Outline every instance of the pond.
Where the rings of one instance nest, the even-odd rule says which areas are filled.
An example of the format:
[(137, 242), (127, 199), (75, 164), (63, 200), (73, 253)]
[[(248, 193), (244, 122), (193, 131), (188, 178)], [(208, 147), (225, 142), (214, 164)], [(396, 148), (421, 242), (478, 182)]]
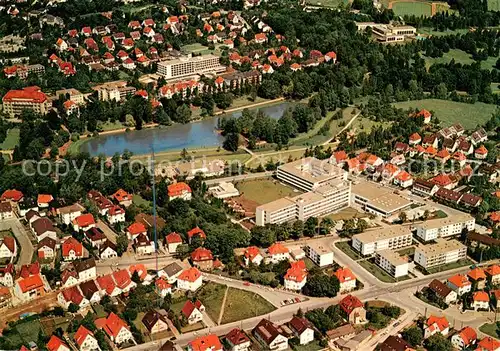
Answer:
[[(121, 153), (126, 149), (137, 155), (150, 153), (153, 146), (156, 152), (176, 151), (177, 150), (208, 147), (216, 147), (222, 144), (223, 138), (216, 130), (218, 118), (239, 117), (243, 114), (241, 110), (226, 115), (209, 118), (200, 121), (187, 124), (176, 124), (168, 127), (160, 128), (154, 128), (99, 136), (88, 140), (81, 145), (80, 151), (87, 152), (94, 155), (104, 154), (108, 156), (112, 156), (116, 153)], [(285, 110), (292, 103), (288, 102), (282, 103), (260, 108), (261, 111), (273, 118), (280, 118)]]

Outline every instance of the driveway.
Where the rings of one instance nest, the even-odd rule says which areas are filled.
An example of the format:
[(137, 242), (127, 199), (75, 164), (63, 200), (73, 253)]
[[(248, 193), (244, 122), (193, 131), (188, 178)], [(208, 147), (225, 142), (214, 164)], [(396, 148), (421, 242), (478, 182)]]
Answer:
[(112, 243), (116, 244), (116, 238), (117, 234), (105, 223), (102, 220), (98, 219), (97, 222), (97, 226), (106, 236)]
[(20, 252), (18, 260), (16, 265), (20, 267), (22, 265), (31, 263), (32, 258), (34, 250), (30, 237), (29, 232), (28, 234), (18, 218), (0, 221), (0, 231), (4, 231), (11, 230), (16, 238), (19, 245)]

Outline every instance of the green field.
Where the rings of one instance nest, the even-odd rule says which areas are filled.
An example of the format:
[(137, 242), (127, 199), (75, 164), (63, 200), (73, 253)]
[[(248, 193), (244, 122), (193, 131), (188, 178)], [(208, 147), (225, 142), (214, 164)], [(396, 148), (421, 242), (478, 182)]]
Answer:
[(346, 5), (350, 2), (347, 0), (308, 0), (305, 2), (309, 5), (322, 7), (331, 8), (336, 8), (340, 6), (342, 4)]
[(192, 54), (193, 53), (204, 55), (211, 54), (215, 55), (220, 56), (221, 52), (219, 48), (223, 45), (219, 44), (215, 44), (215, 50), (211, 50), (206, 46), (203, 45), (199, 43), (194, 43), (196, 44), (190, 44), (182, 46), (181, 49), (182, 50)]
[(352, 259), (354, 260), (358, 260), (362, 258), (362, 256), (352, 248), (350, 244), (346, 241), (341, 241), (343, 242), (339, 242), (335, 243), (335, 246), (342, 251)]
[(398, 281), (402, 281), (410, 278), (407, 276), (401, 277), (397, 279), (397, 280), (390, 275), (384, 270), (378, 266), (374, 263), (370, 262), (367, 258), (367, 260), (362, 260), (357, 262), (379, 280), (383, 282), (390, 283), (394, 283)]
[(482, 332), (492, 337), (497, 339), (500, 338), (500, 330), (497, 328), (496, 323), (485, 323), (478, 329)]
[(202, 302), (206, 309), (206, 311), (212, 320), (217, 324), (222, 306), (224, 296), (227, 286), (210, 282), (201, 288), (197, 294), (197, 298)]
[(444, 31), (432, 30), (434, 29), (427, 27), (421, 27), (423, 28), (419, 28), (417, 32), (421, 34), (432, 36), (442, 36), (459, 34), (463, 34), (468, 33), (469, 30), (467, 29), (446, 30)]
[(259, 295), (251, 292), (234, 288), (229, 288), (227, 297), (221, 322), (223, 324), (245, 319), (270, 313), (275, 310), (275, 307)]
[(300, 194), (301, 192), (283, 184), (276, 180), (270, 178), (266, 179), (258, 179), (238, 182), (235, 184), (237, 188), (244, 197), (249, 200), (254, 201), (260, 204), (264, 204), (287, 196), (295, 196)]
[(445, 100), (431, 99), (427, 99), (423, 100), (418, 100), (395, 103), (394, 106), (405, 109), (413, 108), (426, 109), (434, 112), (435, 116), (441, 121), (441, 127), (447, 127), (456, 123), (460, 123), (466, 129), (476, 129), (477, 127), (482, 125), (491, 118), (491, 115), (496, 111), (496, 105), (481, 103), (470, 104)]
[(488, 11), (500, 11), (500, 0), (487, 0), (487, 3)]
[(412, 15), (419, 16), (431, 16), (431, 4), (423, 2), (416, 1), (414, 2), (397, 2), (393, 4), (392, 9), (397, 17), (398, 16)]
[[(457, 64), (458, 63), (468, 65), (475, 62), (469, 54), (464, 51), (457, 49), (450, 49), (449, 52), (443, 54), (443, 56), (438, 58), (432, 58), (423, 56), (426, 62), (426, 66), (429, 67), (433, 64), (445, 64), (449, 63), (453, 58)], [(489, 57), (485, 61), (481, 61), (481, 68), (491, 70), (495, 65), (498, 58), (496, 57)]]
[(23, 322), (16, 325), (13, 329), (6, 333), (5, 334), (5, 330), (3, 336), (13, 344), (15, 345), (28, 344), (28, 342), (38, 340), (38, 335), (40, 330), (43, 330), (41, 324), (39, 320), (33, 320), (31, 321)]
[(14, 148), (19, 142), (20, 135), (20, 131), (18, 128), (14, 128), (9, 130), (5, 139), (1, 144), (0, 142), (0, 149), (3, 150), (7, 150), (14, 149)]

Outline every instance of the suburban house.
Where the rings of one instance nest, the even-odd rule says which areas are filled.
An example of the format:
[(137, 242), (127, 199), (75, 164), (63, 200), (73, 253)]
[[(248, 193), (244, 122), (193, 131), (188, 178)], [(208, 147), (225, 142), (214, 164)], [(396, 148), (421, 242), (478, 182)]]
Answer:
[(435, 295), (442, 301), (447, 304), (455, 303), (457, 300), (458, 295), (457, 295), (456, 291), (452, 290), (449, 286), (440, 281), (436, 279), (434, 279), (429, 285), (429, 289), (434, 292)]
[(165, 247), (168, 251), (170, 254), (176, 253), (177, 247), (182, 244), (182, 238), (179, 233), (172, 232), (165, 237)]
[(106, 214), (107, 221), (111, 224), (113, 224), (125, 222), (125, 210), (119, 206), (115, 205), (108, 209), (107, 213)]
[(76, 305), (81, 308), (85, 308), (89, 305), (89, 301), (84, 297), (77, 286), (72, 286), (72, 287), (65, 289), (58, 294), (57, 298), (59, 305), (65, 309), (68, 309), (69, 305), (72, 304)]
[(133, 336), (127, 324), (114, 313), (112, 311), (107, 318), (102, 318), (95, 320), (95, 324), (98, 329), (103, 329), (111, 340), (113, 342), (116, 344), (121, 344), (129, 340), (133, 340)]
[(288, 348), (288, 339), (281, 327), (278, 326), (266, 319), (262, 319), (256, 326), (252, 331), (252, 333), (259, 342), (260, 342), (268, 349), (276, 351), (280, 350), (284, 350)]
[(465, 275), (457, 274), (448, 279), (447, 282), (448, 287), (457, 293), (458, 297), (466, 293), (471, 291), (472, 285)]
[(107, 238), (106, 236), (100, 228), (94, 227), (89, 230), (85, 231), (84, 235), (87, 240), (91, 245), (93, 247), (101, 248), (99, 247), (106, 242)]
[(134, 240), (133, 247), (135, 251), (138, 255), (142, 255), (151, 254), (155, 251), (155, 247), (154, 242), (153, 242), (148, 238), (147, 234), (142, 234), (141, 232)]
[(0, 258), (5, 258), (12, 259), (16, 257), (17, 253), (17, 244), (15, 238), (11, 236), (6, 236), (2, 238), (4, 239), (0, 239)]
[(188, 242), (190, 245), (194, 238), (199, 238), (201, 242), (206, 239), (206, 235), (204, 231), (200, 228), (199, 227), (195, 227), (187, 232)]
[(37, 246), (37, 255), (39, 259), (52, 259), (55, 257), (56, 247), (56, 241), (50, 237), (46, 237), (40, 241)]
[(452, 336), (451, 341), (452, 344), (455, 349), (462, 350), (467, 348), (473, 344), (477, 341), (477, 335), (476, 331), (472, 328), (468, 326), (467, 326), (462, 329), (456, 334)]
[(343, 294), (341, 293), (349, 292), (355, 289), (357, 281), (355, 276), (352, 272), (348, 267), (343, 268), (341, 267), (336, 271), (332, 274), (336, 276), (339, 281), (340, 285), (339, 293)]
[(475, 310), (489, 310), (490, 298), (487, 292), (483, 291), (478, 291), (473, 293), (471, 307)]
[(36, 237), (38, 242), (39, 242), (46, 237), (50, 237), (51, 239), (56, 240), (57, 238), (57, 234), (52, 222), (47, 218), (45, 217), (41, 217), (32, 222), (31, 225), (32, 230)]
[(96, 223), (93, 215), (89, 213), (88, 214), (84, 214), (77, 217), (72, 221), (74, 231), (79, 232), (80, 230), (85, 231), (87, 231), (96, 226)]
[(107, 240), (100, 246), (99, 251), (99, 257), (102, 259), (107, 259), (114, 258), (118, 257), (117, 249), (115, 244), (114, 244), (109, 240)]
[(290, 328), (294, 334), (299, 340), (300, 345), (306, 345), (314, 340), (314, 330), (310, 322), (306, 318), (302, 317), (294, 316), (289, 323)]
[(208, 334), (210, 335), (201, 336), (195, 339), (188, 343), (187, 350), (190, 351), (222, 351), (223, 349), (222, 345), (217, 335), (213, 334)]
[(290, 258), (289, 250), (281, 244), (279, 243), (274, 243), (267, 249), (267, 253), (266, 262), (271, 263), (277, 263), (284, 260), (289, 260)]
[(73, 220), (80, 216), (83, 213), (84, 209), (81, 205), (77, 204), (74, 204), (69, 206), (63, 207), (57, 209), (56, 212), (59, 217), (64, 224), (68, 225), (73, 222)]
[(439, 333), (445, 336), (449, 333), (449, 323), (445, 317), (439, 317), (432, 315), (426, 320), (426, 321), (424, 325), (424, 338), (426, 339), (435, 334)]
[(246, 267), (247, 266), (251, 264), (257, 265), (257, 266), (261, 264), (263, 257), (258, 247), (254, 246), (252, 246), (245, 249), (243, 256)]
[(491, 283), (492, 285), (496, 285), (500, 284), (500, 266), (498, 265), (493, 265), (486, 268), (485, 273), (488, 279)]
[(73, 337), (73, 338), (78, 346), (80, 351), (91, 351), (100, 350), (97, 340), (92, 332), (82, 325), (81, 325), (76, 332)]
[(93, 279), (95, 279), (97, 275), (96, 274), (96, 265), (95, 260), (94, 258), (90, 258), (83, 261), (75, 262), (73, 264), (74, 268), (78, 275), (78, 280), (81, 282)]
[(202, 321), (203, 319), (203, 315), (201, 310), (203, 306), (199, 300), (197, 300), (195, 304), (190, 300), (188, 300), (184, 305), (181, 311), (181, 312), (186, 318), (188, 322), (188, 324), (194, 324)]
[(61, 339), (54, 335), (52, 335), (47, 344), (46, 347), (48, 351), (70, 351), (70, 349)]
[(158, 276), (167, 279), (168, 284), (174, 284), (177, 280), (177, 279), (182, 272), (183, 270), (182, 266), (177, 263), (178, 262), (173, 262), (166, 266), (162, 269), (158, 271)]
[(84, 249), (83, 244), (78, 241), (74, 238), (72, 237), (68, 237), (62, 244), (62, 256), (65, 261), (70, 261), (83, 258), (84, 256)]
[(33, 264), (27, 265), (22, 266), (18, 277), (15, 282), (14, 289), (14, 295), (21, 300), (26, 302), (35, 299), (44, 295), (46, 291), (46, 287), (40, 272), (40, 266), (38, 262)]
[(112, 275), (113, 279), (116, 284), (116, 285), (122, 292), (126, 293), (137, 286), (137, 284), (131, 280), (131, 277), (128, 270), (126, 269), (121, 269), (123, 270), (116, 271), (112, 273)]
[(225, 339), (227, 343), (229, 346), (229, 350), (232, 351), (246, 351), (250, 348), (251, 344), (251, 342), (249, 338), (243, 330), (237, 328), (233, 328), (227, 335), (226, 333)]
[(94, 280), (90, 280), (85, 282), (84, 282), (79, 285), (80, 290), (85, 298), (92, 304), (93, 303), (97, 303), (99, 302), (101, 298), (100, 291), (95, 281)]
[(284, 277), (284, 283), (285, 289), (292, 290), (296, 290), (300, 291), (305, 285), (307, 281), (307, 271), (304, 260), (296, 261), (290, 263), (291, 267), (287, 271)]
[(467, 273), (467, 276), (471, 283), (475, 283), (477, 289), (484, 289), (486, 284), (486, 276), (485, 272), (482, 268), (476, 267)]
[(191, 254), (191, 262), (192, 260), (194, 266), (197, 267), (202, 270), (211, 270), (213, 267), (213, 256), (211, 251), (207, 249), (202, 247), (197, 247)]
[(177, 182), (179, 183), (175, 183), (168, 186), (168, 196), (170, 200), (179, 199), (181, 199), (187, 201), (191, 200), (192, 195), (192, 191), (188, 184), (187, 184), (183, 182)]
[(155, 285), (157, 289), (158, 294), (163, 298), (172, 293), (172, 285), (167, 282), (164, 278), (159, 278), (155, 281)]
[(101, 290), (107, 295), (111, 297), (117, 296), (121, 294), (121, 291), (116, 285), (111, 274), (109, 274), (97, 278), (96, 281)]
[(202, 283), (202, 276), (200, 271), (197, 268), (193, 267), (183, 271), (177, 278), (177, 285), (178, 289), (183, 290), (195, 291), (201, 287)]
[(14, 218), (14, 213), (11, 203), (6, 201), (7, 202), (0, 202), (0, 220), (5, 220), (9, 219)]
[(356, 297), (352, 295), (348, 295), (339, 302), (339, 306), (341, 310), (344, 314), (348, 322), (354, 324), (354, 325), (359, 324), (363, 324), (367, 322), (366, 315), (366, 311), (362, 302)]
[(131, 205), (132, 204), (133, 196), (134, 195), (130, 194), (124, 190), (122, 189), (118, 189), (112, 196), (115, 201), (120, 205), (127, 207)]
[(149, 332), (150, 334), (154, 334), (165, 331), (169, 330), (168, 321), (166, 316), (162, 314), (157, 311), (152, 310), (147, 312), (142, 319), (143, 324)]

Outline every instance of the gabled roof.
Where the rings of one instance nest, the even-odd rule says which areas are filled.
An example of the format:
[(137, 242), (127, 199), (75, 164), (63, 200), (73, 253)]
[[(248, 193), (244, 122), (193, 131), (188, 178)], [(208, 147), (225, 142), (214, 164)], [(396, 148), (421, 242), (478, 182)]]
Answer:
[(272, 255), (283, 254), (289, 253), (289, 252), (288, 248), (284, 247), (282, 244), (278, 243), (273, 243), (267, 250), (268, 254)]
[(213, 351), (222, 350), (222, 346), (218, 337), (214, 334), (209, 334), (211, 335), (202, 336), (195, 339), (189, 343), (190, 347), (193, 351), (206, 351), (208, 350)]
[(429, 288), (440, 297), (445, 298), (452, 292), (451, 288), (442, 282), (436, 279), (435, 279), (429, 284)]
[(179, 233), (172, 232), (165, 237), (165, 241), (169, 244), (180, 243), (182, 243), (182, 238)]
[(178, 279), (181, 280), (192, 282), (196, 281), (197, 280), (201, 277), (201, 273), (200, 272), (197, 268), (193, 267), (190, 268), (185, 270), (179, 275)]
[(127, 233), (128, 232), (132, 235), (137, 235), (141, 233), (147, 233), (147, 230), (143, 223), (137, 222), (132, 223), (127, 229)]
[(492, 265), (485, 269), (485, 273), (489, 275), (489, 276), (493, 276), (500, 275), (500, 266), (498, 265)]
[(352, 313), (355, 308), (364, 307), (364, 305), (359, 298), (356, 297), (352, 295), (348, 295), (342, 299), (339, 304), (339, 306), (348, 316)]
[(333, 273), (337, 278), (341, 284), (346, 282), (356, 280), (356, 277), (348, 267), (342, 268), (342, 267)]
[(99, 323), (97, 322), (101, 320), (96, 320), (96, 327), (98, 323), (101, 326), (97, 326), (104, 329), (108, 335), (113, 336), (111, 337), (116, 337), (122, 328), (124, 328), (129, 329), (126, 323), (115, 314), (116, 313), (111, 312), (108, 317), (104, 320), (104, 323)]
[(472, 297), (474, 302), (488, 302), (490, 301), (488, 293), (483, 291), (476, 291), (478, 292), (474, 292), (473, 297)]
[(472, 328), (468, 326), (467, 326), (463, 328), (458, 334), (462, 340), (465, 346), (467, 346), (476, 341), (477, 339), (477, 335), (476, 331)]
[(65, 257), (69, 256), (71, 251), (73, 251), (76, 257), (83, 257), (83, 245), (74, 238), (70, 237), (64, 241), (62, 245), (62, 256)]
[(79, 285), (80, 289), (81, 290), (83, 295), (89, 300), (92, 298), (95, 293), (99, 291), (99, 289), (97, 286), (95, 281), (94, 280), (91, 280), (84, 282)]
[(307, 276), (307, 272), (306, 268), (305, 263), (304, 261), (300, 260), (301, 261), (291, 262), (291, 266), (287, 271), (284, 277), (285, 280), (288, 280), (298, 282), (303, 282), (304, 280)]
[(443, 317), (438, 317), (433, 315), (429, 316), (429, 317), (426, 322), (426, 326), (429, 328), (434, 328), (435, 324), (441, 333), (443, 331), (447, 328), (449, 328), (449, 323), (446, 318), (447, 317), (441, 316)]
[(131, 282), (130, 276), (129, 272), (125, 269), (121, 269), (123, 270), (116, 271), (112, 273), (113, 277), (114, 280), (118, 288), (123, 289), (129, 286)]
[(54, 335), (52, 335), (47, 344), (47, 349), (50, 351), (58, 351), (61, 346), (62, 346), (69, 350), (69, 348), (61, 339)]
[(74, 335), (74, 339), (79, 347), (81, 347), (83, 343), (89, 335), (93, 338), (94, 338), (94, 334), (84, 326), (82, 325), (81, 324), (77, 331)]
[(54, 250), (56, 246), (56, 241), (53, 239), (49, 237), (45, 237), (38, 243), (37, 248), (38, 250), (44, 247), (48, 247)]
[(163, 323), (168, 324), (167, 318), (163, 315), (156, 311), (148, 311), (144, 316), (142, 319), (142, 322), (147, 329), (151, 332), (151, 331), (156, 324), (160, 321), (165, 322)]
[(173, 196), (177, 196), (181, 195), (185, 192), (191, 193), (192, 191), (188, 184), (187, 184), (183, 182), (177, 182), (179, 183), (172, 184), (168, 186), (168, 196), (172, 197)]
[(234, 328), (227, 334), (226, 334), (225, 338), (231, 345), (236, 346), (246, 343), (250, 342), (250, 340), (244, 331), (240, 329), (236, 328)]
[(500, 341), (497, 340), (491, 337), (484, 337), (477, 345), (476, 351), (495, 351), (500, 348)]
[(198, 247), (198, 248), (194, 250), (191, 254), (191, 258), (193, 262), (205, 261), (209, 260), (213, 260), (213, 256), (211, 251), (207, 249), (202, 247)]
[(203, 239), (207, 238), (205, 233), (202, 229), (197, 226), (197, 227), (194, 228), (188, 231), (187, 234), (188, 238), (191, 238), (195, 236), (198, 236)]
[(187, 300), (184, 305), (181, 311), (183, 315), (187, 318), (189, 318), (192, 314), (195, 309), (197, 309), (197, 308), (194, 303), (190, 300)]
[(267, 345), (270, 345), (279, 335), (283, 335), (281, 329), (273, 323), (267, 319), (262, 319), (253, 330), (253, 333), (258, 335)]
[(66, 289), (62, 291), (62, 295), (63, 295), (66, 302), (70, 302), (75, 304), (78, 305), (81, 303), (84, 298), (84, 297), (80, 292), (77, 286), (73, 286), (71, 287)]
[(87, 213), (79, 216), (72, 222), (80, 227), (85, 227), (95, 224), (95, 220), (92, 214), (91, 213)]
[(289, 324), (292, 328), (294, 330), (300, 335), (308, 329), (312, 329), (311, 323), (305, 318), (303, 317), (294, 316), (290, 321)]
[(472, 284), (470, 282), (465, 275), (457, 274), (453, 276), (449, 278), (448, 277), (448, 282), (459, 288), (462, 287)]

